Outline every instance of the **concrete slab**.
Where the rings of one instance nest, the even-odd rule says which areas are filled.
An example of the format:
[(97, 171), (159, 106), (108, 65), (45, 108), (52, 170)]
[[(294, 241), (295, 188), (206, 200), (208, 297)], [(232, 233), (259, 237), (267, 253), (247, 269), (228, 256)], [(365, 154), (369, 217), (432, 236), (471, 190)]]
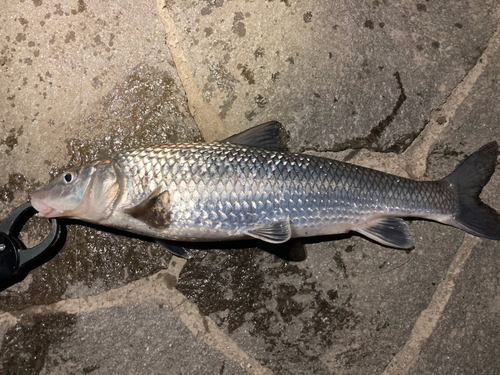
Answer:
[[(356, 3), (337, 1), (212, 1), (186, 2), (171, 0), (114, 2), (26, 0), (4, 5), (0, 19), (0, 200), (0, 218), (28, 199), (30, 193), (64, 169), (128, 147), (185, 140), (217, 140), (267, 120), (280, 120), (291, 134), (291, 149), (337, 158), (413, 178), (441, 178), (483, 143), (500, 139), (499, 115), (500, 43), (498, 3), (491, 1)], [(499, 243), (469, 236), (458, 230), (431, 222), (413, 221), (408, 223), (416, 247), (411, 253), (385, 248), (354, 235), (309, 240), (306, 259), (291, 261), (242, 243), (243, 248), (200, 251), (188, 262), (175, 258), (145, 238), (129, 237), (75, 223), (69, 224), (66, 246), (46, 264), (32, 271), (22, 282), (0, 292), (0, 327), (1, 341), (0, 373), (242, 373), (395, 374), (495, 372), (498, 367), (498, 315), (500, 310)], [(21, 236), (26, 243), (36, 244), (47, 230), (45, 221), (33, 219)], [(482, 198), (498, 210), (500, 177), (498, 170), (483, 192)]]

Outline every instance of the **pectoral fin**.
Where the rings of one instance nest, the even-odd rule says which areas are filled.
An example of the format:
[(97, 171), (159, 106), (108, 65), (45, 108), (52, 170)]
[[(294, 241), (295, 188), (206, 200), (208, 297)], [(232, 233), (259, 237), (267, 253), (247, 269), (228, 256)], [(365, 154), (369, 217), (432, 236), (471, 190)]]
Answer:
[(279, 243), (283, 243), (287, 241), (291, 238), (291, 230), (290, 219), (287, 217), (286, 219), (264, 226), (247, 230), (244, 232), (249, 236), (259, 239), (266, 242), (278, 244)]
[(364, 228), (355, 229), (356, 231), (381, 244), (395, 248), (406, 249), (412, 248), (414, 245), (409, 233), (408, 228), (403, 219), (399, 218), (384, 218)]
[(166, 250), (173, 255), (187, 259), (192, 258), (192, 254), (190, 250), (186, 248), (179, 246), (173, 245), (172, 243), (168, 242), (158, 239), (156, 239), (156, 241), (162, 248)]
[(125, 209), (123, 212), (143, 222), (152, 228), (161, 229), (168, 227), (171, 221), (170, 216), (170, 203), (169, 196), (167, 191), (162, 191), (161, 184), (145, 199), (135, 206)]

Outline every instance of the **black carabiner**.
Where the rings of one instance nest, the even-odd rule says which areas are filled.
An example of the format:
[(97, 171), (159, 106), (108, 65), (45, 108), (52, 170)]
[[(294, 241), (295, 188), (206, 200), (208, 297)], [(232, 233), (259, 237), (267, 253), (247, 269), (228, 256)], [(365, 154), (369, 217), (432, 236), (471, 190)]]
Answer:
[(18, 237), (18, 235), (23, 226), (36, 212), (29, 202), (15, 209), (0, 225), (0, 283), (17, 275), (31, 263), (48, 250), (52, 248), (59, 238), (60, 228), (58, 221), (55, 219), (50, 219), (51, 227), (49, 234), (40, 244), (28, 249), (26, 247)]

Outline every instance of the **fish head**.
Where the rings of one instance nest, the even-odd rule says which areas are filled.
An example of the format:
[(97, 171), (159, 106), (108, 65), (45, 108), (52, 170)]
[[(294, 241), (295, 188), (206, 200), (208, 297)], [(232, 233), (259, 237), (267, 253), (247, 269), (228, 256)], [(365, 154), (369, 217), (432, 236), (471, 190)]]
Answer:
[(39, 216), (48, 218), (65, 217), (79, 219), (97, 223), (110, 216), (119, 198), (121, 189), (121, 177), (118, 169), (108, 161), (103, 162), (99, 161), (88, 165), (68, 170), (40, 189), (31, 194), (31, 205), (39, 212)]

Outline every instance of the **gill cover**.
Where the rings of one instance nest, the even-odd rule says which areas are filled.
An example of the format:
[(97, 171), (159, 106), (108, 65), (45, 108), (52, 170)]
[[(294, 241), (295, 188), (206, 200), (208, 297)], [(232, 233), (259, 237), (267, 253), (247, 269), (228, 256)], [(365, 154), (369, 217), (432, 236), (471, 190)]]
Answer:
[(48, 185), (33, 193), (31, 199), (33, 207), (38, 210), (41, 216), (50, 217), (67, 217), (81, 219), (97, 223), (109, 217), (112, 213), (120, 196), (121, 188), (121, 173), (111, 162), (98, 162), (78, 168), (69, 170), (56, 178)]

